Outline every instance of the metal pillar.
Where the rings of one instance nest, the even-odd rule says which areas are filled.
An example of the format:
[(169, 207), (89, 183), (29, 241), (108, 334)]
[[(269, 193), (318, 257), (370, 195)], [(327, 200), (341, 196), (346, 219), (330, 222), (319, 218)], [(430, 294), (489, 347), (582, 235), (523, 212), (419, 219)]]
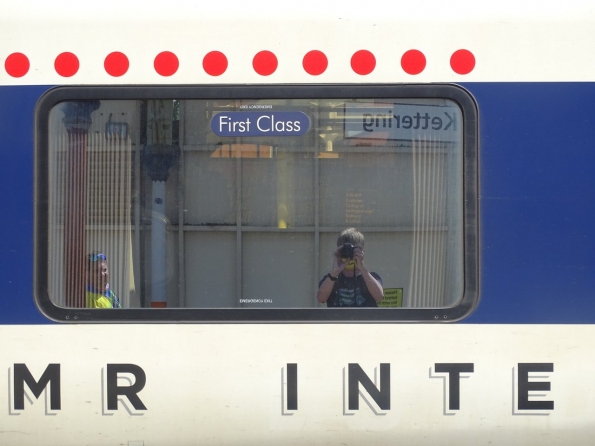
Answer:
[(159, 308), (167, 306), (166, 284), (167, 280), (166, 233), (167, 219), (165, 214), (166, 204), (166, 184), (169, 174), (169, 169), (177, 162), (180, 150), (178, 146), (166, 145), (150, 145), (143, 148), (143, 160), (146, 171), (152, 182), (152, 203), (151, 234), (151, 307)]
[(85, 307), (86, 253), (87, 183), (87, 138), (89, 128), (92, 122), (91, 113), (100, 107), (100, 101), (81, 101), (79, 102), (66, 102), (61, 106), (61, 110), (64, 114), (63, 122), (68, 134), (67, 168), (65, 186), (64, 250), (65, 254), (65, 278), (66, 306), (79, 308)]

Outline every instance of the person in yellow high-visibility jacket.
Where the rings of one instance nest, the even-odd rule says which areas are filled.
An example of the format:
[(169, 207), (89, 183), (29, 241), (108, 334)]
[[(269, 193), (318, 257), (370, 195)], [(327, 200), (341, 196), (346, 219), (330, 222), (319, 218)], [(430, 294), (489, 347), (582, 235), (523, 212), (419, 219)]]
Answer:
[(87, 265), (86, 308), (121, 308), (121, 304), (115, 293), (110, 289), (109, 282), (109, 272), (106, 254), (95, 252), (88, 256)]

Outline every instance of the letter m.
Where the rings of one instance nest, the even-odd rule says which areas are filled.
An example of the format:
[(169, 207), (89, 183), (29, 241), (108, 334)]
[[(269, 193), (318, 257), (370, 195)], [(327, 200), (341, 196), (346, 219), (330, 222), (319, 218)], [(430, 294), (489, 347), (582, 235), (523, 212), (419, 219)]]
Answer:
[(44, 372), (38, 381), (35, 380), (25, 364), (14, 364), (14, 410), (24, 410), (25, 382), (37, 400), (44, 389), (51, 383), (50, 392), (50, 410), (61, 410), (60, 366), (60, 364), (49, 364)]
[(348, 409), (351, 411), (359, 410), (359, 384), (361, 383), (366, 391), (381, 410), (390, 410), (390, 363), (380, 363), (380, 386), (378, 389), (376, 386), (365, 373), (359, 364), (355, 363), (349, 363), (348, 368)]

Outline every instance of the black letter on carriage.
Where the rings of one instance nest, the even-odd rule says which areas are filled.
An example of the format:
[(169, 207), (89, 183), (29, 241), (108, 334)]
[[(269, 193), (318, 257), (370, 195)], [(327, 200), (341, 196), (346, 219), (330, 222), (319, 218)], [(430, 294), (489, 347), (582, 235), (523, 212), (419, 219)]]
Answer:
[(35, 380), (25, 364), (14, 364), (14, 410), (24, 410), (24, 400), (25, 392), (24, 386), (25, 382), (37, 400), (47, 386), (51, 381), (50, 394), (50, 410), (61, 410), (60, 366), (60, 364), (49, 364), (44, 372), (38, 381)]
[[(134, 364), (107, 364), (106, 376), (107, 386), (107, 410), (118, 410), (118, 396), (125, 396), (136, 410), (147, 410), (145, 406), (137, 395), (144, 387), (146, 382), (146, 375), (142, 368)], [(135, 379), (134, 385), (126, 386), (117, 386), (118, 373), (128, 373), (134, 375)]]
[(474, 373), (474, 363), (436, 363), (434, 368), (436, 373), (448, 373), (449, 391), (449, 410), (460, 410), (460, 373)]
[(381, 410), (390, 410), (390, 363), (380, 363), (380, 385), (378, 389), (357, 363), (348, 363), (348, 410), (359, 410), (359, 393), (358, 384), (361, 383), (365, 389)]
[(297, 375), (297, 363), (288, 363), (287, 366), (287, 410), (298, 410)]
[(554, 401), (529, 401), (529, 391), (550, 391), (551, 386), (549, 382), (537, 382), (529, 381), (529, 372), (553, 372), (554, 367), (553, 363), (518, 363), (518, 373), (517, 377), (518, 381), (518, 410), (554, 410)]

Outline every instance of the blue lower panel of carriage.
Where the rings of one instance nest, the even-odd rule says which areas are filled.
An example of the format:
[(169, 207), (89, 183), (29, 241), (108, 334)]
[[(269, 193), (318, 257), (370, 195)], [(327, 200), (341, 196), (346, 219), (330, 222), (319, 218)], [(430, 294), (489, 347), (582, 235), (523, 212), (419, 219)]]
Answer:
[[(464, 85), (478, 101), (480, 117), (480, 222), (481, 288), (478, 309), (464, 322), (469, 323), (595, 323), (595, 83), (471, 83)], [(33, 297), (33, 117), (35, 102), (49, 87), (0, 87), (0, 172), (3, 207), (0, 216), (0, 284), (3, 296), (0, 300), (0, 323), (47, 323), (47, 319), (36, 309)]]
[(34, 152), (33, 129), (35, 103), (48, 87), (37, 86), (33, 87), (0, 87), (0, 179), (2, 198), (0, 219), (0, 287), (2, 294), (0, 301), (0, 324), (20, 323), (45, 323), (49, 321), (38, 311), (33, 298), (33, 190), (34, 183), (33, 166)]
[(480, 123), (480, 208), (481, 296), (478, 310), (466, 321), (473, 323), (595, 323), (595, 83), (542, 83), (484, 84), (465, 84), (479, 103)]

